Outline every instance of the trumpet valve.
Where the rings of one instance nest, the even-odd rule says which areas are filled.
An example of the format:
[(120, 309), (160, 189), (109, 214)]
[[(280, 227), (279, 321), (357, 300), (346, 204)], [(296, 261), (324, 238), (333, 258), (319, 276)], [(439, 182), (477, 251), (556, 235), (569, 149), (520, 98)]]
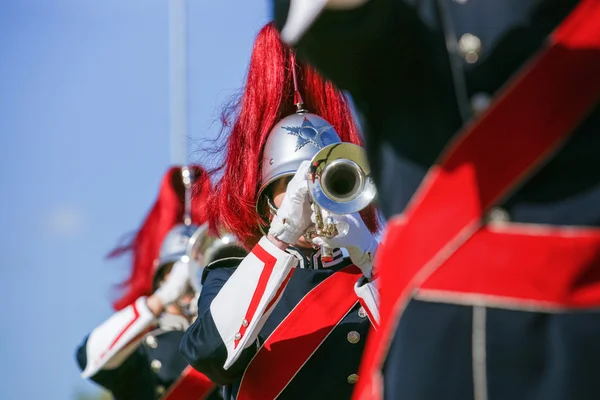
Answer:
[(326, 218), (325, 229), (326, 237), (331, 238), (337, 235), (337, 230), (335, 221), (333, 217), (329, 216)]

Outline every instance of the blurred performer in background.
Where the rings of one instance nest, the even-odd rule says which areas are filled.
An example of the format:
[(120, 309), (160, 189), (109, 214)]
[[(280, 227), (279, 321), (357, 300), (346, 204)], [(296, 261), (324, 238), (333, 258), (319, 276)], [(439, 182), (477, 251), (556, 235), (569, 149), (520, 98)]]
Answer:
[(600, 383), (594, 373), (600, 357), (600, 218), (600, 158), (600, 111), (597, 106), (600, 90), (600, 2), (593, 0), (498, 1), (494, 0), (274, 0), (275, 17), (284, 40), (297, 47), (298, 54), (351, 94), (362, 114), (371, 164), (377, 181), (382, 208), (390, 223), (376, 262), (381, 292), (381, 327), (369, 342), (356, 397), (398, 399), (597, 399)]
[[(130, 242), (116, 248), (109, 254), (108, 258), (116, 258), (127, 254), (131, 254), (132, 264), (131, 275), (123, 285), (124, 295), (113, 304), (115, 310), (119, 311), (135, 302), (139, 297), (151, 295), (155, 269), (163, 241), (170, 230), (177, 225), (183, 223), (189, 211), (192, 224), (200, 225), (207, 221), (205, 210), (200, 206), (206, 201), (210, 191), (210, 183), (208, 179), (202, 179), (205, 173), (201, 166), (189, 166), (192, 179), (187, 186), (184, 182), (182, 167), (172, 167), (165, 173), (160, 186), (158, 197), (139, 230)], [(194, 194), (189, 210), (186, 210), (186, 189), (192, 190)]]
[[(116, 399), (182, 399), (219, 398), (214, 384), (204, 376), (187, 367), (187, 363), (178, 351), (179, 341), (195, 315), (196, 293), (201, 289), (194, 281), (202, 266), (188, 254), (191, 239), (196, 231), (206, 231), (196, 225), (180, 224), (184, 219), (184, 187), (181, 168), (172, 168), (164, 177), (158, 199), (131, 245), (117, 250), (110, 255), (120, 254), (127, 249), (133, 253), (134, 267), (124, 297), (115, 303), (116, 313), (92, 332), (77, 351), (77, 358), (84, 378), (89, 378), (111, 392)], [(197, 206), (208, 196), (208, 180), (202, 179), (191, 215), (191, 220), (198, 224), (207, 220)], [(204, 173), (200, 167), (191, 167), (192, 175), (198, 177)]]
[[(357, 371), (370, 322), (367, 307), (375, 302), (371, 279), (371, 259), (378, 245), (372, 233), (377, 230), (376, 213), (372, 206), (361, 214), (337, 215), (337, 221), (347, 225), (346, 233), (330, 239), (319, 237), (312, 239), (333, 249), (332, 259), (325, 261), (319, 248), (308, 241), (305, 235), (312, 225), (307, 180), (311, 159), (322, 147), (343, 141), (360, 144), (361, 140), (345, 98), (330, 82), (325, 81), (312, 69), (299, 64), (297, 68), (298, 91), (294, 90), (294, 64), (290, 50), (283, 46), (273, 25), (269, 24), (260, 31), (254, 45), (244, 93), (232, 114), (235, 118), (227, 139), (223, 175), (207, 203), (213, 225), (221, 224), (236, 235), (252, 251), (247, 257), (216, 262), (205, 270), (202, 292), (199, 301), (199, 317), (187, 331), (181, 344), (181, 351), (192, 366), (220, 384), (230, 386), (225, 399), (349, 399), (357, 379)], [(315, 114), (303, 111), (300, 93), (305, 96), (307, 109)], [(340, 247), (346, 247), (351, 259), (343, 257)]]

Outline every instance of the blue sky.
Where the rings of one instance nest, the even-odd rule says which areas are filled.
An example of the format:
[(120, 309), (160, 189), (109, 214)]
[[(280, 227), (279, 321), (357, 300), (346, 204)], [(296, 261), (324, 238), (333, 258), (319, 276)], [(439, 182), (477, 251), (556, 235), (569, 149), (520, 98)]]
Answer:
[[(3, 307), (1, 342), (0, 399), (69, 399), (78, 391), (94, 391), (94, 386), (80, 380), (74, 360), (74, 350), (85, 334), (111, 314), (110, 302), (111, 290), (128, 272), (127, 260), (107, 262), (102, 259), (122, 235), (137, 227), (154, 199), (162, 174), (169, 165), (168, 74), (168, 21), (166, 0), (4, 0), (0, 1), (0, 160), (0, 224), (2, 231), (0, 254), (0, 301)], [(189, 1), (190, 135), (194, 141), (214, 135), (219, 125), (213, 123), (218, 105), (241, 86), (255, 33), (268, 19), (268, 10), (266, 1)]]

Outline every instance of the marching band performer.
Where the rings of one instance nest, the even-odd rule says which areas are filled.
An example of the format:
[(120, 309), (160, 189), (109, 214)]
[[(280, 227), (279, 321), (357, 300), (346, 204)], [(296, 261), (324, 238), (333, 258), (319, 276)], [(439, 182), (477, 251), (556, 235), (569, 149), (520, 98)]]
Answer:
[(376, 262), (382, 299), (380, 305), (381, 327), (369, 340), (356, 399), (549, 399), (598, 399), (600, 382), (593, 372), (600, 358), (600, 232), (599, 137), (600, 117), (600, 2), (594, 0), (499, 1), (495, 0), (274, 0), (274, 14), (283, 39), (339, 86), (350, 91), (364, 121), (367, 146), (379, 191), (383, 212), (390, 221)]
[[(109, 390), (116, 399), (180, 399), (219, 398), (215, 386), (208, 378), (187, 367), (187, 363), (178, 351), (179, 342), (195, 313), (194, 272), (202, 268), (188, 254), (189, 243), (198, 226), (181, 224), (184, 218), (184, 182), (181, 168), (171, 168), (164, 177), (158, 199), (130, 246), (119, 248), (110, 255), (117, 255), (128, 249), (133, 253), (134, 264), (131, 276), (127, 283), (127, 292), (115, 305), (117, 312), (91, 332), (78, 349), (76, 357), (84, 378), (88, 378)], [(204, 200), (208, 194), (208, 180), (202, 179), (196, 198), (196, 202)], [(191, 221), (202, 224), (206, 219), (196, 206), (191, 212)], [(199, 167), (191, 167), (194, 176), (199, 177), (205, 172)]]
[[(255, 42), (244, 92), (240, 100), (226, 145), (227, 153), (222, 167), (223, 175), (207, 203), (213, 225), (222, 225), (237, 236), (252, 252), (244, 258), (223, 260), (212, 264), (204, 271), (203, 288), (198, 305), (198, 318), (185, 333), (180, 350), (192, 366), (220, 384), (227, 385), (226, 399), (313, 399), (350, 398), (370, 321), (376, 298), (373, 294), (371, 264), (377, 245), (373, 232), (378, 228), (375, 211), (371, 206), (360, 214), (339, 215), (334, 218), (348, 226), (347, 232), (332, 239), (317, 237), (314, 242), (334, 247), (332, 260), (324, 261), (319, 250), (305, 235), (312, 225), (311, 217), (315, 217), (308, 198), (307, 177), (312, 156), (325, 145), (347, 141), (359, 144), (361, 140), (345, 99), (330, 82), (325, 81), (313, 70), (303, 65), (297, 65), (297, 91), (293, 84), (296, 69), (289, 49), (282, 44), (273, 25), (269, 24), (261, 30)], [(307, 107), (314, 114), (302, 110), (300, 93), (305, 96)], [(350, 260), (343, 257), (340, 247), (348, 249)]]

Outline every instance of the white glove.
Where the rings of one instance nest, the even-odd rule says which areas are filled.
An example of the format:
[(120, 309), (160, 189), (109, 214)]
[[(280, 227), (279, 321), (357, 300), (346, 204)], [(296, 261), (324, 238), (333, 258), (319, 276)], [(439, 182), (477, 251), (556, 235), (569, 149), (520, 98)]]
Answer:
[(295, 175), (289, 183), (282, 203), (272, 221), (269, 230), (269, 234), (285, 243), (294, 244), (305, 232), (311, 225), (310, 215), (312, 213), (309, 200), (308, 189), (307, 175), (310, 165), (310, 161), (304, 161), (298, 169)]
[(161, 301), (164, 306), (174, 303), (183, 295), (186, 290), (190, 277), (190, 269), (188, 263), (181, 261), (174, 262), (174, 264), (167, 279), (154, 293)]
[(296, 44), (325, 8), (339, 10), (357, 8), (369, 0), (291, 0), (289, 8), (287, 20), (281, 32), (281, 37), (283, 41), (290, 45)]
[[(320, 237), (313, 238), (313, 243), (320, 246), (326, 245), (332, 248), (345, 248), (348, 252), (353, 264), (360, 268), (366, 278), (372, 278), (372, 265), (376, 250), (378, 246), (378, 242), (366, 226), (358, 213), (348, 214), (349, 215), (327, 214), (334, 219), (338, 230), (338, 235), (332, 238)], [(314, 222), (316, 214), (312, 213), (311, 218)], [(323, 219), (326, 219), (324, 214)]]

